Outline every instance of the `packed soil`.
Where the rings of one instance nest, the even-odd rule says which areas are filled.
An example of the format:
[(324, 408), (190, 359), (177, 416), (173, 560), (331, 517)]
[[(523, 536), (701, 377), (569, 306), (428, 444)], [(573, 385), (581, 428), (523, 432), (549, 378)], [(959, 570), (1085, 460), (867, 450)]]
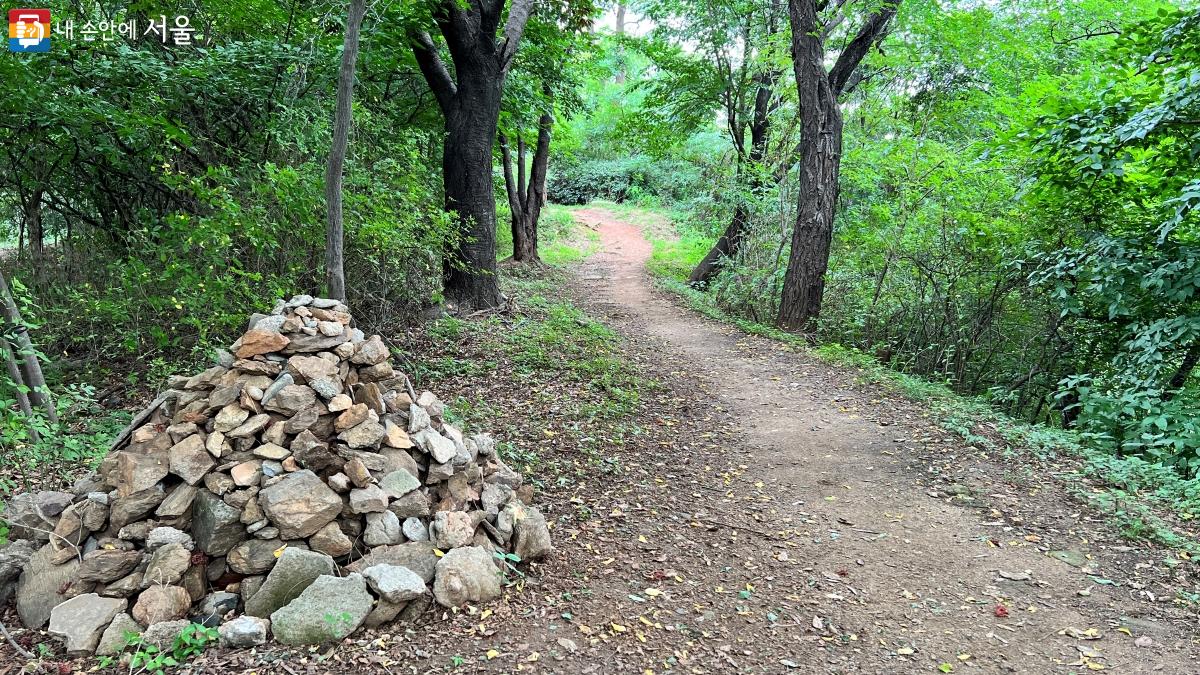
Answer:
[[(603, 209), (577, 211), (577, 220), (599, 233), (603, 249), (574, 268), (562, 293), (618, 333), (623, 356), (657, 384), (643, 391), (635, 430), (607, 448), (604, 428), (532, 409), (569, 392), (551, 389), (537, 402), (516, 374), (502, 367), (487, 377), (448, 377), (436, 389), (449, 401), (457, 394), (491, 402), (493, 434), (538, 452), (545, 468), (536, 502), (553, 524), (556, 550), (548, 560), (528, 566), (500, 602), (462, 612), (431, 611), (416, 625), (361, 633), (342, 646), (304, 651), (272, 647), (249, 651), (211, 650), (191, 665), (194, 672), (300, 672), (813, 673), (1078, 673), (1090, 671), (1196, 673), (1199, 654), (1196, 614), (1176, 597), (1195, 582), (1195, 564), (1148, 544), (1127, 540), (1071, 496), (1070, 490), (1033, 458), (980, 448), (939, 427), (927, 410), (893, 392), (857, 382), (855, 371), (827, 365), (789, 347), (697, 316), (655, 289), (643, 266), (651, 250), (640, 228)], [(594, 435), (608, 456), (599, 468), (561, 433), (567, 427)]]

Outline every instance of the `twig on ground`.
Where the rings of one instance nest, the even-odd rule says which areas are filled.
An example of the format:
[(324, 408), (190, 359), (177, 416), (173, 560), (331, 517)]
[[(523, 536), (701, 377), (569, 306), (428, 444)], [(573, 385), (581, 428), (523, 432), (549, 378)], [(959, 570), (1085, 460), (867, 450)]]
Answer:
[(8, 630), (3, 621), (0, 621), (0, 630), (8, 642), (18, 654), (27, 659), (31, 660), (35, 660), (35, 656), (30, 652), (18, 644)]

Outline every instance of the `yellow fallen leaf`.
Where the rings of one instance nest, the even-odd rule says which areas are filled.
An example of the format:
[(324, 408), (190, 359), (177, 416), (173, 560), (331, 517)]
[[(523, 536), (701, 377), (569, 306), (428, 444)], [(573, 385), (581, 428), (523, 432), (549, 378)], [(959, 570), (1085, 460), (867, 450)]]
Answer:
[(644, 616), (639, 616), (638, 618), (640, 622), (648, 626), (653, 626), (653, 623)]
[(615, 623), (610, 624), (615, 632), (622, 633), (628, 629), (623, 625)]
[(489, 649), (485, 655), (488, 660), (494, 659), (500, 655), (498, 651), (494, 649)]
[(287, 544), (285, 544), (273, 551), (273, 556), (276, 558), (280, 558), (282, 554), (287, 547)]
[(433, 551), (436, 557), (443, 557), (446, 553), (440, 550), (441, 549), (434, 548)]
[(486, 609), (481, 613), (480, 618), (481, 620), (486, 619), (492, 615), (494, 610), (490, 609)]
[(527, 656), (526, 661), (531, 662), (535, 662), (539, 660), (540, 656), (539, 652), (534, 651)]
[(639, 535), (637, 540), (641, 543), (648, 543), (648, 542), (647, 538), (643, 535)]
[(661, 590), (654, 588), (648, 588), (643, 592), (648, 596), (653, 597), (657, 597), (662, 594)]
[(969, 653), (961, 653), (957, 655), (958, 659), (965, 662), (971, 659), (972, 655)]

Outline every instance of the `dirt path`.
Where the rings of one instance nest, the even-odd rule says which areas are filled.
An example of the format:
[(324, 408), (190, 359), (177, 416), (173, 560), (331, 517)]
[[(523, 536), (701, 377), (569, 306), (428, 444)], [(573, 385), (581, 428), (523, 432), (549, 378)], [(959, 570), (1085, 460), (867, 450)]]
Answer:
[[(742, 535), (743, 545), (764, 548), (772, 554), (749, 564), (763, 566), (753, 598), (765, 591), (791, 607), (788, 618), (748, 623), (749, 632), (731, 654), (743, 656), (735, 670), (798, 668), (798, 672), (1056, 672), (1198, 672), (1195, 616), (1171, 603), (1172, 580), (1157, 571), (1166, 552), (1133, 550), (1051, 484), (1021, 471), (1020, 461), (1006, 466), (934, 428), (911, 403), (863, 390), (847, 374), (817, 363), (778, 344), (748, 336), (682, 309), (654, 289), (643, 268), (651, 249), (638, 228), (601, 209), (577, 211), (576, 218), (599, 232), (604, 248), (576, 271), (588, 308), (657, 355), (666, 366), (716, 393), (703, 404), (730, 414), (740, 429), (741, 480), (762, 483), (763, 503), (729, 510), (719, 519), (770, 533), (789, 527), (806, 533), (782, 548)], [(679, 494), (681, 511), (689, 512), (686, 495)], [(738, 568), (745, 560), (713, 561)]]

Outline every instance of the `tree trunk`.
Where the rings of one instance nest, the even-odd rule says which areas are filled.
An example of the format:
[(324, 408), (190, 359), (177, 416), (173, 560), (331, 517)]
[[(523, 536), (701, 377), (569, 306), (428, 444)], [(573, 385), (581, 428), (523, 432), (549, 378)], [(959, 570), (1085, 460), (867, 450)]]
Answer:
[(492, 308), (503, 303), (496, 273), (495, 236), (496, 219), (492, 177), (492, 157), (504, 81), (519, 46), (520, 39), (533, 7), (533, 0), (511, 0), (501, 37), (496, 34), (505, 5), (505, 0), (473, 0), (469, 3), (445, 0), (437, 3), (433, 18), (441, 31), (453, 61), (455, 73), (452, 77), (430, 35), (424, 31), (412, 31), (414, 56), (443, 113), (446, 133), (443, 148), (443, 172), (446, 210), (453, 214), (457, 232), (443, 254), (443, 287), (446, 300), (463, 308)]
[(503, 133), (499, 134), (506, 191), (510, 208), (513, 245), (513, 260), (519, 262), (541, 263), (538, 248), (538, 225), (541, 211), (545, 204), (546, 184), (553, 118), (548, 112), (539, 117), (537, 140), (527, 181), (525, 155), (527, 147), (518, 134), (516, 175), (513, 168), (512, 150), (507, 138)]
[(825, 70), (824, 25), (819, 24), (816, 0), (789, 0), (789, 19), (792, 30), (792, 57), (798, 93), (801, 124), (798, 206), (789, 259), (780, 300), (778, 323), (783, 329), (799, 331), (810, 329), (812, 322), (820, 313), (832, 238), (842, 151), (843, 119), (837, 101), (867, 53), (885, 34), (887, 26), (896, 13), (899, 0), (886, 0), (865, 21), (853, 39), (845, 46), (830, 70)]
[[(13, 384), (14, 396), (23, 415), (27, 418), (32, 418), (33, 412), (26, 385), (15, 355), (11, 346), (7, 340), (0, 339), (0, 350), (4, 359), (8, 375)], [(35, 441), (39, 440), (39, 434), (35, 426), (29, 425), (30, 438)]]
[(538, 228), (541, 212), (546, 202), (546, 186), (553, 119), (549, 113), (544, 113), (539, 117), (538, 128), (538, 137), (532, 161), (531, 170), (524, 208), (525, 219), (524, 228), (527, 247), (522, 259), (531, 262), (540, 262), (540, 255), (538, 249)]
[(820, 313), (831, 245), (842, 149), (842, 120), (841, 113), (826, 86), (808, 94), (818, 100), (802, 113), (800, 176), (797, 219), (791, 242), (791, 252), (783, 284), (778, 325), (789, 330), (805, 330)]
[(348, 147), (348, 136), (352, 120), (352, 105), (356, 62), (359, 46), (359, 31), (366, 7), (366, 0), (350, 0), (349, 10), (344, 37), (344, 46), (337, 85), (337, 99), (335, 112), (332, 143), (326, 175), (327, 229), (325, 258), (326, 262), (326, 281), (329, 297), (346, 301), (346, 290), (344, 264), (344, 232), (342, 194), (343, 169)]
[(44, 191), (36, 188), (25, 205), (24, 219), (28, 235), (28, 242), (32, 261), (36, 264), (42, 260), (44, 251), (44, 232), (41, 207)]
[[(777, 105), (774, 95), (774, 88), (781, 74), (777, 69), (771, 68), (754, 75), (753, 80), (756, 86), (754, 109), (750, 126), (751, 140), (750, 149), (746, 157), (739, 156), (736, 179), (739, 188), (745, 187), (751, 200), (757, 198), (763, 188), (760, 165), (766, 155), (770, 126), (770, 116)], [(740, 249), (745, 229), (749, 224), (750, 204), (739, 194), (732, 219), (725, 231), (689, 276), (689, 285), (704, 285), (720, 272), (720, 264), (723, 259), (735, 256)], [(767, 35), (772, 36), (777, 32), (776, 19), (779, 13), (779, 1), (773, 0), (767, 28)], [(745, 133), (734, 128), (731, 121), (730, 135)]]
[(1180, 365), (1166, 385), (1161, 399), (1165, 402), (1172, 400), (1185, 385), (1194, 370), (1200, 362), (1200, 340), (1196, 340), (1187, 350)]
[(496, 218), (492, 178), (492, 149), (497, 129), (502, 79), (497, 69), (488, 60), (469, 64), (460, 64), (458, 71), (458, 93), (454, 106), (446, 116), (446, 136), (444, 141), (443, 166), (446, 209), (454, 213), (456, 224), (456, 240), (443, 259), (444, 292), (447, 300), (464, 308), (487, 308), (499, 306), (502, 302), (496, 271), (496, 247), (495, 238)]
[(52, 423), (58, 423), (58, 416), (44, 378), (38, 358), (5, 277), (0, 272), (0, 300), (3, 304), (2, 310), (6, 325), (6, 334), (15, 337), (15, 346), (24, 371), (24, 380), (29, 389), (29, 397), (33, 405), (44, 409), (47, 419)]
[[(626, 5), (622, 2), (617, 5), (615, 19), (615, 32), (618, 37), (623, 37), (625, 33)], [(626, 67), (624, 61), (624, 50), (622, 45), (618, 45), (617, 50), (619, 61), (614, 78), (614, 83), (620, 85), (624, 84), (626, 77)]]

